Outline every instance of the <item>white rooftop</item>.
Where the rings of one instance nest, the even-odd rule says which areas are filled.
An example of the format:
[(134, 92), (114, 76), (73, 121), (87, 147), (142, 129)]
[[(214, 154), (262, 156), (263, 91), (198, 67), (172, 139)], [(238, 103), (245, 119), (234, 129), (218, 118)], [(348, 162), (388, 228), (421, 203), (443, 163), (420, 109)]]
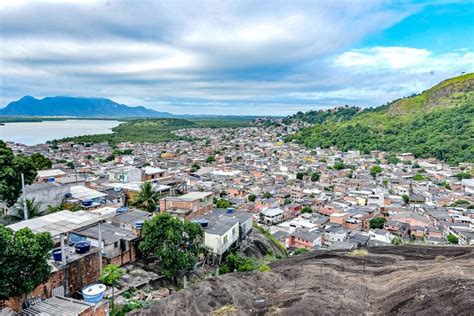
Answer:
[(104, 219), (101, 215), (83, 211), (72, 212), (67, 210), (63, 210), (58, 212), (34, 218), (10, 225), (6, 226), (16, 231), (26, 227), (30, 228), (35, 233), (49, 232), (53, 237), (68, 232), (94, 224)]
[(167, 171), (164, 169), (153, 167), (148, 166), (144, 168), (145, 174), (150, 175), (158, 173), (160, 173)]
[(42, 178), (52, 177), (59, 176), (63, 176), (67, 174), (67, 173), (59, 169), (49, 169), (47, 170), (39, 170), (37, 173), (37, 177)]
[[(115, 188), (119, 188), (131, 191), (138, 192), (141, 190), (141, 185), (145, 182), (131, 182), (127, 183), (105, 183), (104, 186)], [(165, 185), (155, 184), (153, 187), (154, 191), (159, 192), (166, 191), (172, 188), (170, 187), (172, 186)]]
[(84, 186), (79, 185), (77, 186), (72, 186), (70, 191), (73, 197), (74, 198), (82, 201), (85, 200), (103, 197), (104, 197), (108, 194), (106, 194), (93, 189), (88, 188)]

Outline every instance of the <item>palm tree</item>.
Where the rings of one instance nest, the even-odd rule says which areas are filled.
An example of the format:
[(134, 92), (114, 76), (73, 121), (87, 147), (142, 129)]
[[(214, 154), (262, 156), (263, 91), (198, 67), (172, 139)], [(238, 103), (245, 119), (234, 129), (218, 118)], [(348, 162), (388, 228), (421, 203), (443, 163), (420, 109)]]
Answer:
[(159, 200), (161, 196), (160, 193), (155, 191), (153, 187), (151, 182), (144, 182), (141, 186), (140, 191), (135, 197), (132, 204), (138, 207), (143, 208), (150, 212), (155, 211), (158, 204), (159, 204)]
[[(45, 212), (40, 210), (40, 203), (35, 201), (35, 197), (31, 199), (26, 199), (26, 207), (29, 219), (45, 215)], [(20, 219), (24, 221), (24, 212), (23, 208), (19, 208), (17, 213), (18, 214), (14, 216)]]

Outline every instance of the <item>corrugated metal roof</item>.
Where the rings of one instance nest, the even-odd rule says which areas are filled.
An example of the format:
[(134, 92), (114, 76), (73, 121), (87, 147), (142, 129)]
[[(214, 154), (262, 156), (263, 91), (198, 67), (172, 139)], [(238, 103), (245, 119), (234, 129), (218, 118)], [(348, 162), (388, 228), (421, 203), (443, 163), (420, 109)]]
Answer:
[(95, 305), (81, 301), (69, 298), (61, 297), (53, 297), (51, 298), (36, 304), (24, 310), (20, 311), (19, 315), (28, 315), (55, 316), (59, 315), (64, 316), (75, 316), (85, 311)]

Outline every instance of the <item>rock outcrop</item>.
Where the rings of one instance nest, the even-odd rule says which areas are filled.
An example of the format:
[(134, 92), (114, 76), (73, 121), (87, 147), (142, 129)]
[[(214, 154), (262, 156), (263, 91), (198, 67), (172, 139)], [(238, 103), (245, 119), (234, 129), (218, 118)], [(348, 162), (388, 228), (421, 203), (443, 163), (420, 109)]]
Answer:
[(474, 310), (474, 247), (435, 247), (401, 246), (391, 247), (370, 248), (368, 254), (337, 251), (315, 251), (281, 260), (273, 263), (270, 272), (262, 272), (232, 273), (202, 281), (176, 293), (152, 305), (146, 309), (134, 311), (129, 315), (326, 315), (357, 315), (361, 314), (376, 315), (471, 315)]

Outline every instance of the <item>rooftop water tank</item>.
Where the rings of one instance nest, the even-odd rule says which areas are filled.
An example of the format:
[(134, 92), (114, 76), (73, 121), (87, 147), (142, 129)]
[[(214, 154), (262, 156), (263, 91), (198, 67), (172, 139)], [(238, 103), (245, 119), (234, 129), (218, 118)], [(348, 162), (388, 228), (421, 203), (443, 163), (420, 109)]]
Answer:
[(55, 178), (53, 177), (49, 177), (48, 180), (48, 182), (54, 182), (55, 180)]
[(231, 214), (234, 213), (234, 208), (227, 208), (227, 214)]
[(91, 303), (95, 303), (100, 302), (103, 298), (106, 288), (107, 287), (103, 284), (95, 284), (84, 287), (82, 290), (84, 301)]
[(137, 222), (136, 220), (134, 224), (136, 229), (141, 229), (143, 227), (144, 223), (144, 221), (142, 220), (138, 220)]
[(92, 206), (93, 202), (92, 200), (88, 199), (83, 201), (82, 200), (82, 205), (86, 207), (88, 207)]
[(62, 261), (62, 256), (61, 249), (59, 248), (57, 248), (52, 251), (53, 260), (54, 259), (56, 261)]
[(117, 192), (121, 192), (122, 190), (122, 188), (118, 187), (114, 187), (114, 191)]
[(117, 214), (120, 214), (125, 212), (128, 211), (128, 207), (120, 207), (122, 208), (117, 208), (116, 211)]
[(68, 192), (70, 193), (66, 193), (65, 195), (65, 198), (72, 198), (72, 193)]
[(91, 243), (88, 241), (81, 241), (76, 243), (75, 243), (74, 247), (77, 254), (82, 254), (87, 253), (90, 249)]

